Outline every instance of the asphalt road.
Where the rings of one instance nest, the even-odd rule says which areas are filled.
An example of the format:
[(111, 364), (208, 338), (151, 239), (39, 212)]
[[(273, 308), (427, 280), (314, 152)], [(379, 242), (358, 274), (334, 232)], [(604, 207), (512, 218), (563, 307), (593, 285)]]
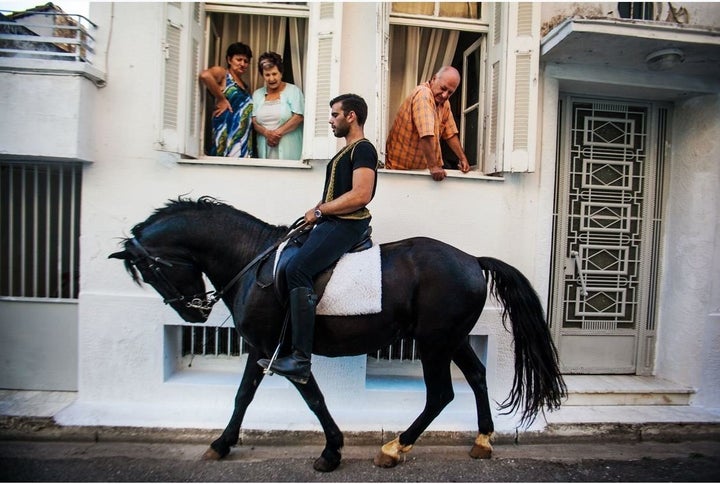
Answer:
[(420, 441), (397, 467), (388, 470), (375, 467), (371, 460), (380, 447), (370, 446), (347, 446), (343, 453), (343, 461), (336, 471), (325, 474), (314, 471), (311, 464), (321, 451), (321, 446), (237, 446), (223, 461), (209, 462), (199, 460), (206, 445), (109, 442), (53, 442), (12, 440), (0, 441), (0, 481), (9, 482), (238, 482), (574, 482), (720, 482), (720, 441), (658, 442), (604, 442), (599, 438), (597, 443), (555, 444), (496, 445), (492, 460), (475, 460), (468, 457), (469, 446), (423, 446)]

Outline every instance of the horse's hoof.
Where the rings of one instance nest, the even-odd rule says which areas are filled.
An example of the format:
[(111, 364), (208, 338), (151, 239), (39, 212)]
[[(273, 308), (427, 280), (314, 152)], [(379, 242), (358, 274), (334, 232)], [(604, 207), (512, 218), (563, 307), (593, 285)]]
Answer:
[(216, 461), (221, 459), (222, 457), (220, 454), (211, 447), (209, 447), (204, 453), (202, 456), (202, 460), (207, 460)]
[(383, 468), (391, 468), (396, 466), (399, 462), (399, 458), (388, 455), (380, 451), (375, 457), (373, 462), (375, 466)]
[(398, 463), (400, 459), (400, 455), (408, 452), (412, 449), (413, 445), (401, 445), (398, 437), (396, 439), (383, 445), (380, 452), (376, 456), (374, 460), (374, 464), (379, 467), (388, 468), (395, 467)]
[(488, 449), (474, 444), (469, 454), (472, 458), (479, 459), (490, 459), (492, 455), (492, 449)]
[(313, 465), (314, 470), (321, 472), (331, 472), (335, 470), (340, 465), (340, 460), (332, 461), (328, 460), (321, 456), (317, 459), (315, 461)]
[(475, 440), (474, 444), (469, 454), (472, 458), (479, 459), (490, 459), (492, 455), (493, 448), (490, 442), (493, 434), (492, 433), (488, 434), (479, 434)]

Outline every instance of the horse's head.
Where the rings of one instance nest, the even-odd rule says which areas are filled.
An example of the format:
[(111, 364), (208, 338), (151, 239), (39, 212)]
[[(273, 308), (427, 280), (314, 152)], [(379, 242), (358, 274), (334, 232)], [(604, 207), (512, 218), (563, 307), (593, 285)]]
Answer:
[[(231, 281), (237, 272), (234, 264), (239, 264), (238, 270), (255, 256), (261, 248), (278, 239), (287, 232), (287, 227), (273, 226), (213, 198), (204, 196), (195, 201), (181, 197), (156, 210), (152, 215), (132, 228), (132, 237), (123, 240), (124, 250), (112, 254), (108, 257), (123, 260), (127, 271), (139, 285), (140, 279), (153, 286), (163, 298), (165, 303), (171, 305), (183, 319), (189, 322), (203, 322), (207, 320), (212, 307), (232, 285)], [(221, 289), (209, 295), (205, 290), (203, 271)]]
[(188, 256), (171, 250), (167, 248), (163, 249), (144, 246), (137, 237), (125, 239), (124, 250), (113, 253), (108, 257), (123, 260), (128, 272), (136, 283), (140, 284), (140, 276), (145, 283), (152, 286), (163, 298), (164, 302), (172, 307), (186, 322), (205, 322), (209, 316), (212, 304), (208, 304), (202, 272), (195, 262)]

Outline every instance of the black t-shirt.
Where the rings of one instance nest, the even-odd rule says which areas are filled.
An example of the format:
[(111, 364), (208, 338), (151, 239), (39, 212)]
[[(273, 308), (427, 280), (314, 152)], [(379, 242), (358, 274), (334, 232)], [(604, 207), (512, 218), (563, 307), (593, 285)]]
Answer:
[[(377, 173), (378, 157), (377, 152), (372, 143), (365, 139), (362, 139), (344, 148), (327, 164), (326, 173), (325, 185), (323, 193), (323, 201), (329, 201), (335, 199), (352, 190), (352, 179), (354, 170), (358, 168), (364, 167), (372, 169), (375, 173), (375, 178), (372, 195), (374, 196), (377, 183)], [(348, 214), (350, 218), (365, 218), (365, 216), (351, 216), (354, 214)], [(358, 210), (355, 214), (360, 215)], [(366, 209), (360, 209), (366, 211)]]

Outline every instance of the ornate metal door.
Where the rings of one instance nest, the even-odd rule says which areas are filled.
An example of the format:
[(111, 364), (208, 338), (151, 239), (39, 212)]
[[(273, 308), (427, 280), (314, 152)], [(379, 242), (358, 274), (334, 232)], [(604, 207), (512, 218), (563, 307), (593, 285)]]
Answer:
[(572, 373), (613, 373), (644, 374), (651, 373), (655, 332), (654, 311), (661, 217), (660, 204), (667, 110), (656, 106), (574, 98), (565, 98), (563, 103), (555, 210), (554, 249), (550, 320), (559, 350), (563, 372)]

